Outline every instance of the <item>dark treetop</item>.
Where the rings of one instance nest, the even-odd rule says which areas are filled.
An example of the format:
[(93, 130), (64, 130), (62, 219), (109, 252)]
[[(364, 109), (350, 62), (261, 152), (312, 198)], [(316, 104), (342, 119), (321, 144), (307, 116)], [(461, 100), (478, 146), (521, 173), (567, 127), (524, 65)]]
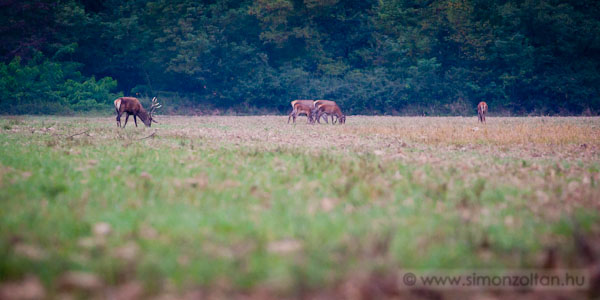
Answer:
[(157, 1), (71, 1), (9, 0), (0, 2), (0, 113), (64, 113), (94, 110), (111, 112), (112, 100), (121, 95), (137, 96), (144, 100), (156, 95), (165, 105), (163, 113), (213, 109), (247, 112), (287, 112), (292, 99), (335, 99), (346, 113), (454, 115), (475, 115), (477, 102), (487, 101), (491, 114), (598, 114), (600, 110), (600, 2), (588, 0), (557, 1), (471, 0), (426, 1), (392, 0), (260, 0), (252, 1), (224, 0), (202, 1), (163, 0)]

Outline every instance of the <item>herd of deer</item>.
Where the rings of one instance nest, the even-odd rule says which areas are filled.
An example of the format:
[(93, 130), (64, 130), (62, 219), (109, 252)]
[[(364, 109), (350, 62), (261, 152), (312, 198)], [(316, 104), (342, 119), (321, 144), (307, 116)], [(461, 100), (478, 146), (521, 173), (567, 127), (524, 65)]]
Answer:
[[(294, 124), (298, 115), (303, 114), (307, 116), (307, 123), (319, 123), (322, 118), (328, 123), (327, 116), (331, 116), (332, 125), (336, 123), (345, 124), (346, 116), (342, 113), (340, 108), (335, 101), (327, 100), (295, 100), (291, 102), (292, 110), (288, 117), (288, 125), (292, 117)], [(147, 127), (151, 127), (152, 122), (159, 123), (152, 118), (154, 111), (163, 106), (158, 103), (156, 96), (153, 98), (149, 112), (145, 110), (138, 99), (134, 97), (121, 97), (113, 101), (117, 115), (116, 119), (118, 127), (125, 127), (127, 123), (129, 116), (133, 115), (136, 128), (138, 116)], [(479, 122), (486, 123), (486, 116), (488, 108), (487, 104), (482, 101), (477, 105), (478, 116)], [(121, 126), (121, 116), (124, 112), (126, 115), (125, 123)]]
[(312, 123), (316, 122), (320, 123), (320, 119), (324, 117), (325, 122), (328, 124), (327, 117), (331, 116), (332, 125), (339, 121), (340, 124), (345, 124), (346, 115), (342, 114), (341, 110), (335, 101), (327, 100), (295, 100), (291, 102), (292, 110), (288, 117), (288, 125), (291, 117), (293, 119), (293, 123), (295, 123), (296, 117), (301, 114), (305, 114), (307, 117), (307, 123)]

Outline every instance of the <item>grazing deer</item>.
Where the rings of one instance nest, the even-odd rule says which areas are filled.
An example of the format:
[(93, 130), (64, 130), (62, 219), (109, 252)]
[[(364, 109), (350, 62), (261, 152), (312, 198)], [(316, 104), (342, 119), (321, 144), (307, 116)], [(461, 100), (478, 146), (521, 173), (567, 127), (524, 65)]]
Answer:
[(306, 114), (307, 116), (307, 124), (310, 123), (314, 123), (313, 117), (314, 105), (314, 101), (312, 100), (295, 100), (291, 102), (291, 105), (293, 109), (291, 113), (289, 114), (288, 119), (288, 125), (291, 117), (292, 119), (293, 117), (293, 123), (297, 122), (296, 121), (296, 117), (300, 114)]
[[(345, 124), (346, 116), (342, 114), (341, 110), (338, 105), (334, 102), (335, 103), (321, 103), (317, 109), (316, 113), (316, 117), (318, 121), (324, 113), (331, 116), (332, 120), (332, 124), (335, 124), (338, 120), (340, 124)], [(334, 115), (336, 118), (336, 122), (334, 122)]]
[(486, 116), (488, 108), (488, 106), (485, 101), (484, 103), (483, 101), (479, 103), (477, 107), (478, 115), (479, 122), (486, 123)]
[(150, 112), (147, 112), (142, 106), (140, 102), (137, 98), (133, 97), (121, 97), (113, 101), (116, 111), (117, 115), (116, 119), (118, 127), (121, 127), (121, 116), (123, 113), (127, 113), (125, 122), (122, 127), (124, 128), (126, 126), (129, 116), (133, 114), (134, 118), (135, 125), (137, 128), (137, 121), (136, 117), (139, 117), (144, 124), (148, 127), (151, 127), (152, 122), (159, 123), (155, 120), (154, 120), (152, 115), (156, 109), (162, 107), (157, 101), (156, 97), (152, 98), (152, 103), (150, 108)]
[[(335, 101), (327, 100), (316, 100), (315, 103), (315, 108), (313, 113), (316, 117), (316, 112), (317, 112), (319, 107), (324, 104), (330, 104), (337, 105)], [(323, 116), (320, 117), (324, 117), (325, 122), (328, 123), (327, 116), (326, 114)], [(322, 118), (320, 118), (316, 120), (320, 125), (320, 119)]]

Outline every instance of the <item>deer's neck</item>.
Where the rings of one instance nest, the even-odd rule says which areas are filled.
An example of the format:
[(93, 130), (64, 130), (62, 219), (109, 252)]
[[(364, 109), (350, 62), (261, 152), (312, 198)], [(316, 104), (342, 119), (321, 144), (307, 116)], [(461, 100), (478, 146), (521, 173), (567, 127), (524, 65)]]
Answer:
[(142, 108), (142, 110), (141, 108), (138, 114), (138, 117), (144, 122), (148, 120), (150, 116), (149, 115), (147, 111), (146, 110)]

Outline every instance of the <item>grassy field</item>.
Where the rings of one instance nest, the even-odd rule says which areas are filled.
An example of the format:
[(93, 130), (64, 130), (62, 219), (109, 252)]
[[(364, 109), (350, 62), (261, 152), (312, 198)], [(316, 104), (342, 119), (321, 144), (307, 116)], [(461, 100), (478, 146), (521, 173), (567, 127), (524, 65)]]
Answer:
[(348, 116), (347, 125), (307, 125), (302, 117), (295, 126), (286, 124), (287, 116), (223, 117), (161, 117), (154, 128), (135, 128), (132, 119), (124, 130), (116, 128), (115, 118), (0, 117), (0, 298), (18, 295), (46, 298), (89, 297), (124, 299), (156, 297), (193, 298), (333, 298), (364, 299), (423, 295), (387, 287), (401, 269), (539, 268), (549, 263), (565, 269), (590, 267), (581, 254), (581, 244), (595, 252), (600, 240), (600, 118), (488, 118), (488, 125), (478, 124), (476, 118), (428, 118)]

